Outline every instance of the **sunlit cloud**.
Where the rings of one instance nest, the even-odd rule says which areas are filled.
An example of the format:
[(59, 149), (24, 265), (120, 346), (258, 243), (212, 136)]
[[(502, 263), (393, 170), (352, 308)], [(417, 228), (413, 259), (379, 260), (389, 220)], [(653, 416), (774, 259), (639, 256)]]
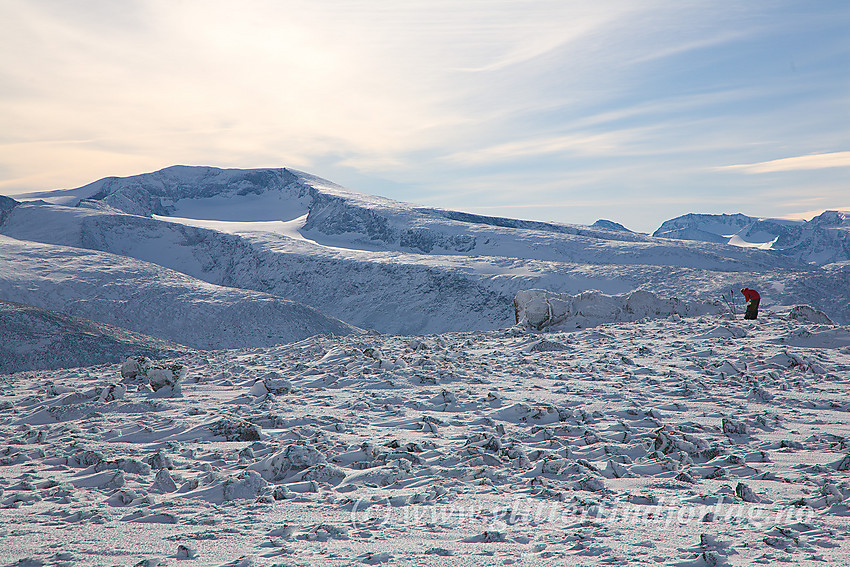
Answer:
[(809, 220), (829, 210), (835, 210), (844, 212), (850, 215), (850, 202), (845, 202), (844, 206), (837, 206), (830, 209), (816, 209), (798, 212), (790, 213), (778, 217), (789, 220)]
[(850, 151), (842, 151), (819, 154), (813, 154), (772, 160), (754, 163), (725, 166), (719, 168), (725, 170), (738, 170), (752, 174), (786, 172), (793, 171), (826, 169), (840, 167), (850, 167)]

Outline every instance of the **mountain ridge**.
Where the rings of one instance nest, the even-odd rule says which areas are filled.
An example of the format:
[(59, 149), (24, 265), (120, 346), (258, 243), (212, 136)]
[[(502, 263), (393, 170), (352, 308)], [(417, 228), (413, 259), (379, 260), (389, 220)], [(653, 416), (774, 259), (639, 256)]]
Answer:
[(0, 374), (32, 370), (47, 370), (74, 367), (84, 367), (121, 362), (130, 355), (154, 358), (170, 358), (192, 353), (193, 349), (148, 335), (138, 333), (119, 327), (63, 313), (14, 302), (0, 300)]
[(160, 265), (117, 254), (77, 247), (40, 243), (0, 236), (0, 299), (24, 304), (85, 318), (200, 349), (238, 348), (273, 345), (302, 339), (317, 334), (356, 334), (362, 330), (326, 315), (309, 306), (261, 292), (214, 285)]
[(827, 210), (807, 221), (752, 217), (739, 213), (732, 215), (719, 215), (691, 213), (665, 221), (652, 235), (658, 237), (721, 243), (772, 250), (789, 257), (820, 266), (850, 261), (850, 211)]
[[(641, 289), (680, 298), (717, 301), (731, 289), (756, 286), (763, 291), (763, 308), (808, 302), (839, 320), (850, 320), (850, 274), (842, 270), (825, 271), (777, 251), (649, 236), (602, 222), (593, 227), (491, 217), (414, 205), (352, 191), (310, 174), (284, 168), (253, 170), (178, 166), (129, 178), (108, 178), (57, 195), (39, 194), (42, 202), (24, 202), (14, 207), (0, 225), (0, 234), (27, 241), (107, 252), (175, 270), (214, 285), (263, 293), (308, 305), (344, 322), (389, 333), (416, 334), (489, 329), (513, 325), (512, 299), (519, 290), (535, 288), (573, 294), (592, 289), (614, 294)], [(62, 200), (75, 206), (50, 203)]]

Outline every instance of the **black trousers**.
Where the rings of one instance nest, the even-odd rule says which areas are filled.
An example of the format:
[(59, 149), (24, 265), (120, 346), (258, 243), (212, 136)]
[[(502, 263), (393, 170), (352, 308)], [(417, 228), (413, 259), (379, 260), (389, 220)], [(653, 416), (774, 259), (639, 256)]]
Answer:
[(754, 320), (757, 319), (759, 302), (760, 302), (760, 299), (752, 299), (747, 305), (745, 314), (744, 319)]

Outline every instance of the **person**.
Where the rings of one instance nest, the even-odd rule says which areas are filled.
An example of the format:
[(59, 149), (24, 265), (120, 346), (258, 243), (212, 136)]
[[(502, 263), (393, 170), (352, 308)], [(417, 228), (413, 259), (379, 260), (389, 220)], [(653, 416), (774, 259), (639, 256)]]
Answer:
[(746, 311), (743, 319), (753, 320), (757, 319), (759, 302), (760, 302), (760, 295), (756, 290), (748, 288), (744, 288), (740, 290), (747, 302)]

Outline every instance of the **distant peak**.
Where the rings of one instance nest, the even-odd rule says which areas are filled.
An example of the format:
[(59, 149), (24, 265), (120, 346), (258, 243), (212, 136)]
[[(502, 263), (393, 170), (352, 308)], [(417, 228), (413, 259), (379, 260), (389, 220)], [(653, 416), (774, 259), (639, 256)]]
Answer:
[(593, 223), (593, 227), (603, 228), (611, 230), (621, 231), (628, 232), (633, 232), (621, 224), (610, 220), (604, 219), (599, 219)]
[(850, 225), (850, 211), (827, 210), (811, 219), (809, 223), (822, 226), (843, 226)]
[(19, 202), (9, 197), (4, 196), (0, 195), (0, 225), (2, 225), (5, 219), (14, 208), (20, 204)]

